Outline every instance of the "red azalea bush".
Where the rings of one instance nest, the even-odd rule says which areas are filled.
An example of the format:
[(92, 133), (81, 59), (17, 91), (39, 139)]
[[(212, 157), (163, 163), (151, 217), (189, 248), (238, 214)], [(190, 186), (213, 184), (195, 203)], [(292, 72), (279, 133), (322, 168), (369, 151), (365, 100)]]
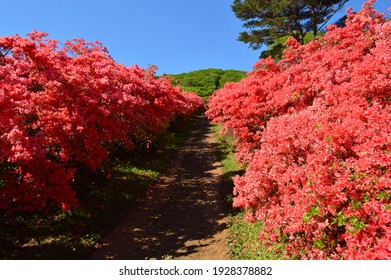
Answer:
[(40, 210), (50, 206), (61, 206), (65, 211), (78, 202), (70, 184), (78, 167), (82, 165), (94, 170), (102, 165), (103, 161), (107, 159), (109, 148), (120, 143), (130, 148), (136, 145), (148, 143), (172, 121), (178, 116), (189, 115), (199, 108), (203, 103), (201, 98), (172, 87), (167, 79), (154, 77), (154, 68), (145, 70), (136, 66), (127, 68), (115, 62), (100, 43), (86, 43), (82, 40), (67, 41), (61, 49), (55, 40), (48, 40), (47, 34), (34, 31), (26, 38), (16, 36), (0, 38), (0, 198), (0, 209), (9, 212), (23, 210), (29, 211)]
[(225, 127), (233, 131), (237, 139), (238, 156), (249, 165), (244, 176), (234, 178), (234, 205), (248, 210), (247, 220), (251, 221), (262, 220), (266, 227), (259, 237), (266, 242), (285, 240), (287, 255), (313, 259), (391, 259), (391, 21), (387, 21), (373, 9), (373, 1), (368, 1), (358, 13), (349, 13), (345, 28), (329, 26), (326, 35), (303, 46), (291, 39), (283, 60), (277, 63), (269, 59), (260, 61), (243, 81), (225, 86), (210, 98), (208, 114), (215, 122), (221, 122)]

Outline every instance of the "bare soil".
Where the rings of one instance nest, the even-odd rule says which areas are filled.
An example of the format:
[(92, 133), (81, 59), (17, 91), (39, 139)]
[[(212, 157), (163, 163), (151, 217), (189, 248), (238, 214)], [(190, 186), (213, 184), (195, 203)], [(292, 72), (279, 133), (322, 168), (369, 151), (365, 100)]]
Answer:
[(147, 193), (125, 216), (124, 220), (107, 236), (103, 247), (93, 252), (92, 259), (126, 259), (133, 260), (156, 259), (219, 260), (231, 259), (227, 242), (228, 235), (227, 224), (227, 214), (228, 208), (225, 202), (226, 189), (223, 183), (221, 163), (218, 158), (216, 148), (216, 138), (212, 130), (212, 126), (204, 114), (197, 117), (195, 126), (186, 142), (179, 150), (169, 169), (156, 185), (151, 187)]

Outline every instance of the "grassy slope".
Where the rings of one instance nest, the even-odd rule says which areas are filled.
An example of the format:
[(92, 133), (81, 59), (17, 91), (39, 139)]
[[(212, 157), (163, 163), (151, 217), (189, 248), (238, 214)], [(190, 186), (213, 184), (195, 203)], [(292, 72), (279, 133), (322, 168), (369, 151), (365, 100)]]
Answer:
[(210, 69), (199, 70), (181, 74), (169, 75), (174, 78), (173, 85), (181, 85), (181, 88), (185, 91), (194, 92), (201, 96), (205, 100), (216, 90), (224, 86), (225, 83), (230, 82), (236, 82), (240, 80), (246, 76), (246, 72), (237, 70), (228, 70), (214, 69), (210, 68)]

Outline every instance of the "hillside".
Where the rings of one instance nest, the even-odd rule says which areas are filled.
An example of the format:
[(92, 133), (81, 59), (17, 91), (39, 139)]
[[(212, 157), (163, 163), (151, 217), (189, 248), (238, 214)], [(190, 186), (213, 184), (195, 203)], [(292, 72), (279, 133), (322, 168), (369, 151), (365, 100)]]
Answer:
[(175, 79), (172, 82), (174, 86), (181, 85), (181, 88), (185, 91), (194, 92), (201, 96), (205, 100), (216, 90), (222, 87), (225, 83), (230, 82), (238, 82), (246, 76), (246, 72), (237, 70), (226, 70), (209, 68), (209, 69), (198, 70), (186, 73), (178, 74), (168, 74)]

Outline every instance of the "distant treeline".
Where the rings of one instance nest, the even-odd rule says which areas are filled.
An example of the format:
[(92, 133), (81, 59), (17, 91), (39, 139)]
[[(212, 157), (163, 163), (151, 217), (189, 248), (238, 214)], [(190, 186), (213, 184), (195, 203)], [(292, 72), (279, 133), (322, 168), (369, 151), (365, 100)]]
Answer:
[(224, 86), (225, 83), (230, 82), (237, 82), (241, 80), (246, 76), (246, 72), (237, 70), (206, 69), (179, 74), (170, 74), (170, 76), (174, 78), (172, 82), (173, 86), (180, 85), (183, 90), (189, 92), (195, 92), (205, 100), (215, 91), (220, 88)]

